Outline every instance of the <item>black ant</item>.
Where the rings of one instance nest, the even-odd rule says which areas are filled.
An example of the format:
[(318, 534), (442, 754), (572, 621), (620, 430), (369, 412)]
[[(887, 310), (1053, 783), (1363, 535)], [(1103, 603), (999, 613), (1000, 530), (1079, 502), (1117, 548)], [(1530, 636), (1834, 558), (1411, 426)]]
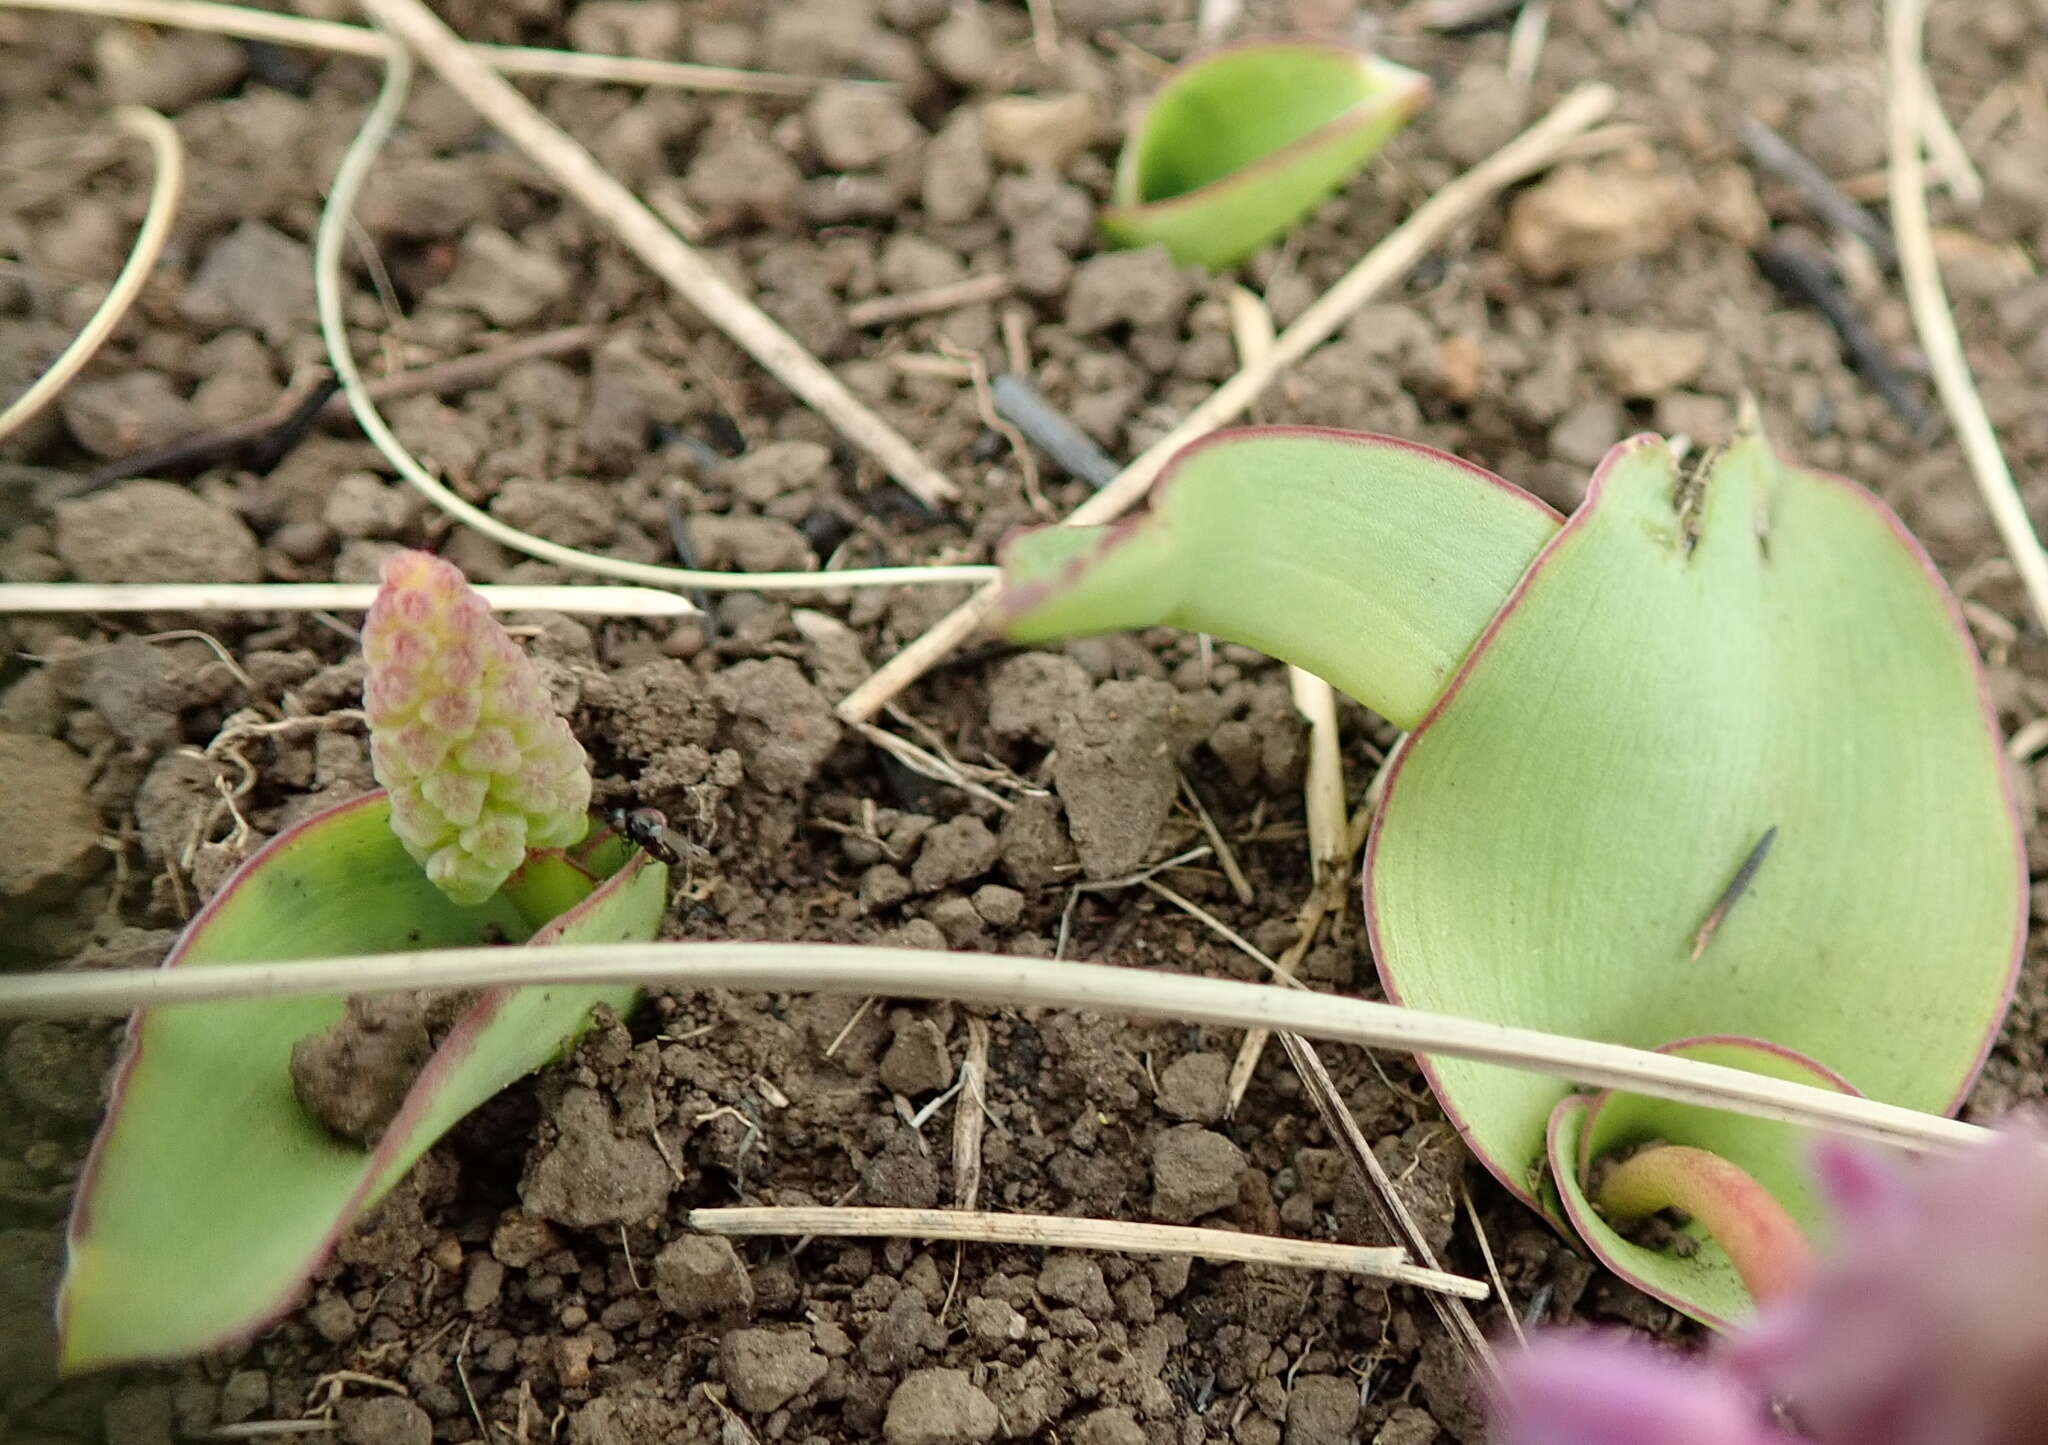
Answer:
[(607, 820), (613, 831), (665, 864), (676, 866), (682, 863), (681, 838), (669, 827), (665, 814), (651, 807), (628, 808), (622, 805), (612, 807), (607, 814)]

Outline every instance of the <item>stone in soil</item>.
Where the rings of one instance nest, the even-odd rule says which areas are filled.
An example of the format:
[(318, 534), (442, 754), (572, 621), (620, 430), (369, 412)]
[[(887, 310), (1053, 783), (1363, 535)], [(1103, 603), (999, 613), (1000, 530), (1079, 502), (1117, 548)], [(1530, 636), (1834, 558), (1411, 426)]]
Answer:
[(1507, 251), (1523, 270), (1539, 281), (1551, 281), (1583, 269), (1662, 251), (1693, 221), (1699, 200), (1689, 183), (1657, 172), (1646, 164), (1622, 162), (1597, 166), (1571, 165), (1559, 168), (1543, 181), (1517, 197), (1510, 210), (1505, 242)]
[(290, 1066), (295, 1095), (308, 1114), (336, 1135), (367, 1147), (375, 1144), (396, 1115), (432, 1053), (424, 1008), (416, 994), (350, 997), (342, 1017), (327, 1029), (297, 1040), (292, 1049)]
[(1128, 1408), (1113, 1407), (1096, 1410), (1084, 1417), (1074, 1434), (1075, 1445), (1145, 1445), (1147, 1436), (1135, 1413)]
[(731, 119), (715, 126), (700, 143), (683, 180), (685, 195), (706, 214), (707, 223), (716, 230), (750, 218), (773, 225), (793, 219), (797, 197), (803, 183), (802, 173), (783, 150), (766, 139), (745, 120)]
[(1352, 1440), (1362, 1405), (1358, 1385), (1348, 1378), (1325, 1375), (1303, 1375), (1296, 1378), (1288, 1395), (1283, 1445), (1345, 1445)]
[(1066, 808), (1073, 839), (1085, 874), (1101, 880), (1127, 873), (1143, 863), (1170, 811), (1178, 788), (1180, 755), (1215, 726), (1217, 701), (1213, 694), (1184, 695), (1154, 678), (1102, 682), (1074, 714), (1062, 719), (1057, 729), (1054, 786)]
[(804, 789), (838, 744), (842, 728), (827, 698), (807, 680), (794, 662), (780, 657), (739, 662), (711, 678), (708, 692), (731, 718), (728, 730), (731, 742), (740, 754), (747, 777), (771, 793), (792, 794)]
[(863, 171), (913, 146), (925, 133), (900, 99), (876, 88), (833, 85), (818, 89), (806, 106), (805, 119), (813, 146), (826, 166), (835, 171)]
[(1655, 399), (1690, 383), (1712, 358), (1713, 338), (1705, 332), (1649, 327), (1624, 327), (1604, 333), (1595, 346), (1595, 357), (1615, 394), (1628, 399)]
[(997, 839), (980, 819), (963, 814), (938, 825), (927, 832), (911, 870), (911, 884), (917, 892), (930, 892), (980, 876), (994, 866), (999, 850)]
[(1094, 141), (1098, 124), (1094, 99), (1080, 92), (1041, 96), (1006, 96), (988, 102), (981, 108), (987, 150), (996, 161), (1022, 169), (1057, 172)]
[(905, 1377), (891, 1394), (883, 1425), (883, 1436), (888, 1445), (980, 1445), (994, 1438), (1001, 1422), (996, 1406), (961, 1369), (921, 1369)]
[(412, 1400), (385, 1394), (362, 1397), (344, 1397), (337, 1406), (336, 1416), (343, 1445), (432, 1445), (433, 1423), (428, 1413)]
[(754, 1308), (754, 1291), (747, 1268), (728, 1239), (685, 1234), (668, 1243), (656, 1257), (653, 1266), (655, 1292), (663, 1307), (690, 1321), (719, 1318), (740, 1319), (751, 1316)]
[(735, 1405), (757, 1415), (777, 1410), (816, 1386), (823, 1379), (830, 1365), (825, 1356), (813, 1349), (809, 1334), (803, 1330), (750, 1328), (731, 1331), (721, 1340), (718, 1353), (720, 1372)]
[(1394, 1411), (1373, 1438), (1373, 1445), (1434, 1445), (1440, 1434), (1437, 1422), (1425, 1411), (1413, 1406), (1402, 1406)]
[(15, 923), (60, 904), (108, 863), (108, 854), (100, 846), (101, 822), (90, 795), (94, 769), (65, 743), (51, 738), (0, 731), (0, 777), (8, 781), (0, 790), (0, 837), (8, 841), (0, 851), (0, 919)]
[(910, 1016), (898, 1021), (891, 1044), (880, 1062), (878, 1071), (882, 1084), (896, 1093), (911, 1097), (938, 1091), (951, 1083), (954, 1072), (942, 1029), (930, 1018)]
[(1233, 1205), (1239, 1197), (1239, 1180), (1247, 1164), (1243, 1152), (1227, 1138), (1195, 1124), (1186, 1124), (1162, 1131), (1154, 1137), (1152, 1153), (1152, 1214), (1165, 1223), (1184, 1224)]
[(953, 225), (968, 221), (980, 213), (994, 182), (994, 172), (979, 114), (963, 110), (944, 126), (924, 151), (920, 198), (928, 219), (937, 225)]
[(475, 226), (462, 239), (452, 275), (425, 298), (428, 303), (470, 309), (500, 328), (513, 328), (530, 323), (567, 296), (573, 283), (568, 268), (541, 248), (525, 246), (494, 226)]
[(1158, 1107), (1170, 1117), (1202, 1124), (1213, 1124), (1222, 1119), (1227, 1101), (1229, 1060), (1220, 1054), (1203, 1052), (1183, 1055), (1165, 1068), (1159, 1076)]
[(241, 517), (174, 484), (149, 479), (121, 483), (94, 495), (60, 503), (56, 509), (56, 552), (77, 580), (92, 582), (253, 582), (261, 579), (260, 551), (255, 537)]
[(102, 1042), (62, 1024), (29, 1020), (17, 1025), (0, 1045), (0, 1081), (24, 1105), (75, 1123), (90, 1123), (101, 1110), (101, 1084), (109, 1063), (108, 1049)]
[(581, 1229), (636, 1223), (660, 1212), (666, 1205), (674, 1180), (664, 1160), (649, 1138), (617, 1133), (613, 1112), (603, 1095), (587, 1087), (569, 1086), (550, 1112), (555, 1136), (552, 1144), (531, 1156), (519, 1191), (525, 1209), (547, 1220)]
[(115, 376), (78, 381), (65, 388), (56, 405), (73, 437), (83, 449), (103, 458), (123, 457), (178, 441), (198, 429), (195, 411), (161, 372), (139, 368)]
[(283, 346), (316, 324), (310, 249), (259, 220), (246, 220), (211, 247), (179, 301), (179, 311), (186, 319), (211, 331), (237, 326), (259, 333), (274, 346)]

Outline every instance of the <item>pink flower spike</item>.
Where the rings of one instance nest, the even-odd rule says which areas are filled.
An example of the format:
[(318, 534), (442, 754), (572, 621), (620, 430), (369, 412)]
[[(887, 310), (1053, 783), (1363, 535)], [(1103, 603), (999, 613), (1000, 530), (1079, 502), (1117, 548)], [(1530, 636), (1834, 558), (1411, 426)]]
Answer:
[(1893, 1166), (1868, 1153), (1855, 1162), (1833, 1144), (1818, 1159), (1821, 1180), (1840, 1211), (1840, 1236), (1806, 1290), (1764, 1309), (1754, 1327), (1730, 1342), (1725, 1355), (1732, 1370), (1784, 1399), (1820, 1445), (2015, 1445), (2048, 1438), (2048, 1138), (2031, 1123), (1957, 1156)]
[(491, 897), (533, 846), (567, 846), (587, 832), (590, 780), (584, 755), (566, 723), (555, 714), (540, 675), (454, 566), (424, 552), (406, 551), (389, 558), (362, 636), (369, 669), (363, 695), (372, 735), (372, 769), (390, 794), (394, 832), (436, 885), (458, 904), (475, 905)]
[(1681, 1357), (1618, 1334), (1559, 1332), (1539, 1337), (1528, 1348), (1503, 1354), (1501, 1378), (1494, 1390), (1495, 1445), (1797, 1445), (1767, 1424), (1763, 1399), (1706, 1361)]

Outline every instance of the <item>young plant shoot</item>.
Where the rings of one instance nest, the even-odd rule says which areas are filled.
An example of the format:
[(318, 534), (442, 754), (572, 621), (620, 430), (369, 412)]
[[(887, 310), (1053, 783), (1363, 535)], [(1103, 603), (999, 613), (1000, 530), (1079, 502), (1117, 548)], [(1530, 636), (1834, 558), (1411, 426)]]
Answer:
[[(632, 989), (533, 989), (435, 997), (255, 999), (148, 1011), (132, 1020), (111, 1103), (79, 1186), (59, 1307), (62, 1364), (69, 1370), (187, 1355), (249, 1337), (287, 1310), (345, 1229), (383, 1196), (445, 1131), (488, 1097), (556, 1056), (586, 1027), (593, 1006), (630, 1007)], [(390, 560), (364, 632), (373, 767), (386, 790), (347, 800), (285, 831), (248, 859), (188, 926), (164, 966), (189, 967), (510, 942), (620, 942), (652, 939), (666, 902), (666, 870), (658, 860), (608, 831), (589, 837), (587, 762), (530, 663), (453, 566), (417, 552)]]
[[(1682, 1054), (1927, 1110), (1950, 1111), (1968, 1090), (2003, 1015), (2023, 936), (2026, 874), (2003, 758), (1962, 618), (1922, 551), (1882, 503), (1850, 482), (1786, 464), (1753, 427), (1688, 469), (1654, 436), (1615, 447), (1569, 521), (1481, 469), (1403, 441), (1303, 428), (1225, 432), (1189, 448), (1158, 481), (1149, 515), (1103, 528), (1053, 528), (1024, 536), (1008, 551), (1006, 626), (1022, 642), (1165, 622), (1247, 644), (1318, 673), (1411, 733), (1396, 760), (1367, 850), (1364, 889), (1372, 948), (1388, 998), (1418, 1007)], [(1792, 1127), (1622, 1094), (1580, 1095), (1560, 1082), (1491, 1065), (1437, 1059), (1424, 1065), (1443, 1105), (1489, 1170), (1635, 1284), (1704, 1321), (1726, 1325), (1803, 1278), (1817, 1210)], [(1642, 1216), (1673, 1211), (1683, 1220), (1681, 1248), (1630, 1237)]]
[(1217, 269), (1233, 265), (1285, 231), (1373, 158), (1428, 99), (1426, 76), (1345, 46), (1321, 41), (1255, 43), (1234, 47), (1183, 67), (1163, 88), (1127, 139), (1114, 176), (1111, 206), (1100, 216), (1103, 232), (1122, 246), (1164, 244), (1177, 262)]

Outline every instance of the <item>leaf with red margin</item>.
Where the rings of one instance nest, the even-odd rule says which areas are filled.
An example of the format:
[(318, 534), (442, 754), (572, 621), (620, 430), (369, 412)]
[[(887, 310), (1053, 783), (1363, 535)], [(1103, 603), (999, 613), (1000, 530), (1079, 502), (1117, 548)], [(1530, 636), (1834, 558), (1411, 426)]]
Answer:
[[(1779, 1122), (1615, 1091), (1569, 1095), (1558, 1103), (1549, 1120), (1547, 1200), (1608, 1269), (1632, 1285), (1715, 1328), (1728, 1328), (1750, 1313), (1750, 1297), (1728, 1256), (1705, 1230), (1693, 1223), (1685, 1231), (1694, 1242), (1689, 1253), (1650, 1248), (1627, 1239), (1602, 1217), (1585, 1192), (1596, 1161), (1653, 1142), (1691, 1146), (1738, 1162), (1815, 1241), (1822, 1239), (1827, 1216), (1814, 1186), (1807, 1156), (1811, 1136), (1808, 1130)], [(1658, 1049), (1660, 1053), (1743, 1069), (1792, 1082), (1854, 1094), (1855, 1090), (1836, 1074), (1790, 1050), (1755, 1039), (1717, 1038), (1680, 1041)]]
[(1443, 453), (1398, 439), (1308, 426), (1220, 431), (1178, 453), (1153, 486), (1149, 513), (1104, 527), (1050, 527), (1019, 535), (1005, 548), (1000, 626), (1021, 642), (1166, 623), (1244, 643), (1316, 673), (1401, 726), (1412, 726), (1428, 710), (1559, 523), (1550, 508), (1495, 475)]
[[(634, 990), (547, 987), (486, 992), (461, 1018), (433, 1056), (376, 1148), (369, 1152), (326, 1133), (298, 1105), (288, 1067), (293, 1044), (341, 1016), (340, 997), (261, 999), (156, 1008), (133, 1019), (112, 1102), (87, 1164), (71, 1219), (69, 1260), (59, 1300), (61, 1361), (66, 1371), (189, 1355), (250, 1337), (288, 1309), (345, 1229), (390, 1189), (442, 1133), (488, 1097), (558, 1054), (584, 1027), (595, 1004), (629, 1008)], [(249, 859), (186, 929), (165, 967), (305, 959), (475, 944), (487, 940), (602, 943), (652, 938), (666, 903), (666, 869), (645, 855), (603, 835), (568, 855), (538, 853), (490, 901), (460, 908), (433, 886), (389, 830), (387, 801), (380, 791), (337, 805), (282, 834)]]
[[(1367, 914), (1387, 996), (1416, 1007), (1646, 1048), (1701, 1035), (1750, 1036), (1805, 1055), (1877, 1099), (1932, 1111), (1953, 1109), (1973, 1080), (2003, 1015), (2024, 937), (2027, 877), (2006, 766), (1964, 625), (1924, 554), (1882, 504), (1847, 481), (1779, 464), (1760, 437), (1747, 436), (1684, 484), (1663, 442), (1639, 437), (1610, 453), (1580, 510), (1545, 551), (1396, 763), (1367, 855)], [(1546, 1128), (1566, 1086), (1497, 1066), (1436, 1059), (1425, 1064), (1442, 1102), (1483, 1162), (1524, 1198), (1546, 1155)], [(1742, 861), (1771, 827), (1779, 831), (1766, 863), (1696, 960), (1691, 940)], [(1672, 1289), (1673, 1303), (1705, 1315), (1711, 1306)]]

